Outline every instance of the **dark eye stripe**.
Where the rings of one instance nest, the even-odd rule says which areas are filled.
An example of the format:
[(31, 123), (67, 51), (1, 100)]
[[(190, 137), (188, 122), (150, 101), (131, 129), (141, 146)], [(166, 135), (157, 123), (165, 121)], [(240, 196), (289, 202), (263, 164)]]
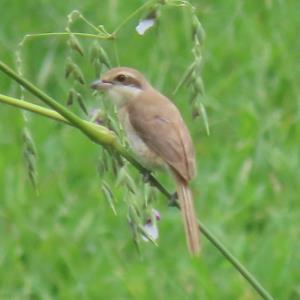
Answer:
[(137, 88), (141, 88), (141, 83), (140, 85), (139, 81), (134, 78), (127, 75), (127, 76), (123, 74), (120, 74), (115, 77), (115, 80), (123, 85), (132, 86)]

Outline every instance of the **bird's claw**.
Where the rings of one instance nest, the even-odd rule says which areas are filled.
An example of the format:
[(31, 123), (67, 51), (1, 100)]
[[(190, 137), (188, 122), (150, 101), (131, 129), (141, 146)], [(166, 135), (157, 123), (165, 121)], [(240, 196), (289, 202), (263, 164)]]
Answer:
[(150, 181), (151, 177), (151, 172), (144, 172), (143, 175), (143, 179), (144, 183), (150, 183), (151, 186), (151, 179)]
[(178, 201), (178, 196), (176, 192), (175, 192), (172, 194), (171, 195), (169, 199), (169, 206), (178, 207), (179, 205), (177, 199)]

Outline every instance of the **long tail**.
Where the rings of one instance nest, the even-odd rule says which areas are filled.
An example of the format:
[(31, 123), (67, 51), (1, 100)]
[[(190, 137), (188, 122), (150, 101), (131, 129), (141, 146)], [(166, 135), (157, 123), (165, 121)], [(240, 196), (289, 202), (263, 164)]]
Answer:
[(186, 236), (188, 247), (191, 254), (197, 256), (200, 254), (200, 234), (193, 200), (192, 193), (188, 185), (188, 183), (176, 174), (173, 174), (176, 180), (176, 184), (178, 197), (183, 219)]

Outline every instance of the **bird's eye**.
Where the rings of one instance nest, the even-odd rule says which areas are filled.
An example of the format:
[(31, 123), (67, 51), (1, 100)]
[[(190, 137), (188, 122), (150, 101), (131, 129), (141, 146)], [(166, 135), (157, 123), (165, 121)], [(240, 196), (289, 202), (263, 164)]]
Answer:
[(116, 80), (120, 82), (124, 82), (126, 80), (126, 76), (123, 74), (121, 74), (117, 76), (116, 79)]

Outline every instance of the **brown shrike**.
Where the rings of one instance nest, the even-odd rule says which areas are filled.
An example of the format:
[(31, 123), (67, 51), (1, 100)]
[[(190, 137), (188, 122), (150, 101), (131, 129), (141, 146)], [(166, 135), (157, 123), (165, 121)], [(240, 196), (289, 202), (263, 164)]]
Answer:
[(191, 191), (188, 185), (189, 181), (196, 175), (196, 169), (195, 154), (193, 144), (188, 130), (177, 107), (166, 97), (153, 88), (141, 73), (136, 70), (125, 67), (121, 67), (111, 69), (103, 75), (101, 79), (92, 83), (92, 88), (106, 91), (116, 106), (117, 106), (119, 119), (127, 135), (129, 143), (131, 147), (143, 165), (151, 168), (164, 165), (168, 166), (175, 181), (179, 203), (182, 213), (188, 246), (191, 253), (195, 255), (199, 254), (200, 250), (200, 245), (199, 230)]

